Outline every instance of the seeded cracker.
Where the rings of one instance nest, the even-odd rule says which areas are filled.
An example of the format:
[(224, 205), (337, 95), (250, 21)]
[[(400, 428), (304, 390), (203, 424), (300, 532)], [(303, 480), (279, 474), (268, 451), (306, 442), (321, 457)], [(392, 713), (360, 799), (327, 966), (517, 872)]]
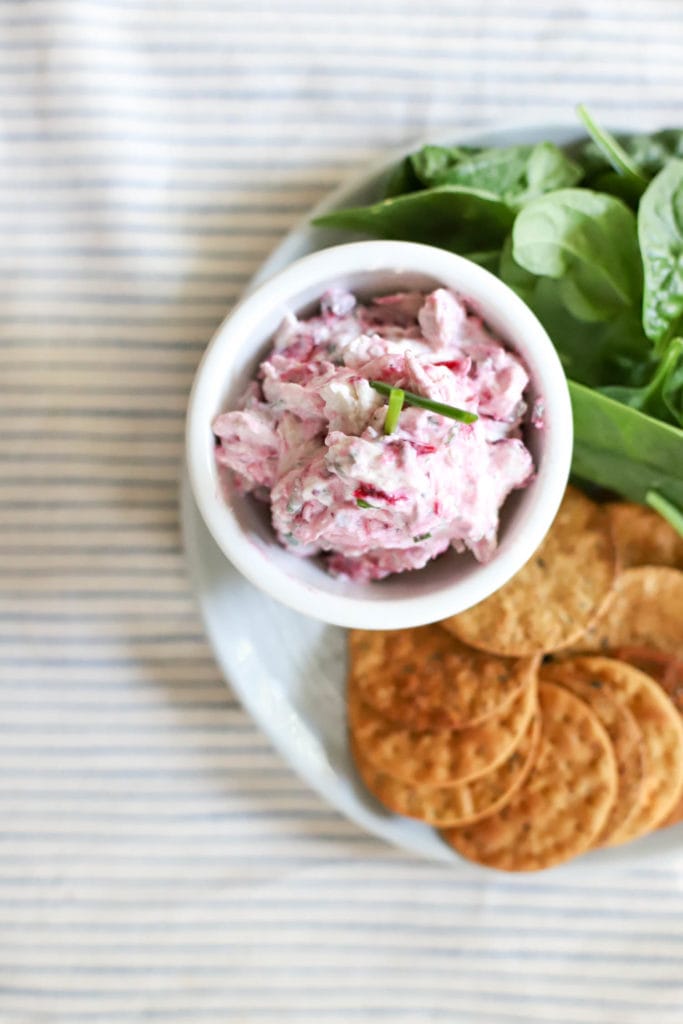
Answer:
[[(618, 649), (613, 653), (615, 657), (632, 665), (652, 677), (662, 688), (672, 702), (678, 713), (683, 719), (683, 662), (652, 648), (626, 646)], [(662, 823), (662, 827), (676, 824), (683, 820), (683, 793), (677, 804)]]
[(349, 723), (355, 746), (362, 761), (373, 769), (409, 784), (420, 786), (448, 786), (483, 775), (505, 761), (520, 742), (537, 710), (537, 687), (535, 674), (529, 676), (529, 681), (503, 712), (477, 725), (465, 729), (416, 732), (391, 724), (360, 698), (357, 686), (353, 684), (349, 687), (348, 702)]
[(667, 566), (683, 570), (683, 539), (674, 528), (656, 512), (644, 506), (630, 502), (613, 502), (605, 506), (611, 522), (620, 568), (626, 568), (640, 566)]
[(611, 836), (609, 845), (630, 841), (658, 826), (671, 812), (683, 793), (683, 723), (680, 716), (660, 686), (650, 677), (632, 666), (613, 659), (598, 657), (573, 658), (561, 665), (571, 665), (575, 677), (597, 688), (602, 687), (611, 697), (624, 703), (634, 716), (641, 730), (644, 742), (646, 771), (640, 799), (633, 812)]
[(679, 712), (683, 716), (683, 662), (665, 653), (649, 647), (630, 645), (615, 648), (610, 654), (618, 660), (626, 662), (655, 679), (664, 690), (672, 701)]
[[(683, 718), (683, 661), (652, 647), (628, 644), (609, 651), (610, 655), (621, 661), (625, 662), (645, 673), (655, 680), (668, 696), (679, 715)], [(677, 804), (662, 823), (662, 826), (668, 826), (683, 821), (683, 793)]]
[(529, 682), (536, 670), (536, 660), (497, 658), (466, 647), (437, 625), (391, 631), (351, 631), (349, 635), (350, 680), (361, 698), (391, 723), (417, 731), (469, 727), (504, 711)]
[(413, 787), (378, 771), (353, 748), (357, 766), (366, 786), (384, 806), (396, 813), (419, 819), (435, 827), (442, 827), (476, 821), (505, 804), (523, 783), (531, 768), (537, 751), (540, 734), (540, 719), (536, 715), (529, 724), (517, 750), (510, 753), (504, 761), (491, 771), (475, 779), (445, 787)]
[(653, 648), (683, 661), (683, 572), (671, 568), (657, 567), (639, 567), (625, 570), (618, 578), (612, 595), (598, 619), (573, 646), (575, 650), (602, 652), (606, 653), (627, 646)]
[(616, 557), (609, 520), (602, 509), (578, 491), (570, 487), (566, 492), (562, 505), (550, 530), (537, 552), (512, 580), (480, 604), (443, 622), (443, 626), (465, 643), (480, 649), (507, 656), (522, 656), (557, 650), (577, 640), (596, 616), (610, 593), (616, 573)]
[[(667, 664), (656, 678), (673, 703), (679, 715), (683, 718), (683, 662), (670, 658)], [(683, 792), (677, 803), (661, 825), (668, 826), (683, 821)]]
[[(648, 566), (628, 569), (619, 577), (613, 594), (602, 613), (587, 633), (574, 644), (573, 652), (597, 652), (611, 655), (647, 673), (662, 687), (682, 717), (683, 709), (683, 573), (673, 568)], [(661, 824), (670, 825), (683, 819), (683, 794)]]
[(601, 834), (596, 841), (596, 845), (611, 845), (612, 837), (618, 834), (629, 818), (636, 812), (644, 787), (646, 771), (645, 744), (642, 729), (625, 701), (616, 696), (600, 679), (592, 676), (589, 680), (583, 670), (570, 660), (542, 666), (541, 675), (542, 680), (565, 686), (586, 703), (595, 713), (605, 728), (613, 746), (617, 764), (618, 780), (617, 798)]
[(475, 824), (444, 831), (444, 839), (466, 858), (490, 867), (510, 871), (531, 871), (555, 866), (589, 849), (603, 829), (615, 800), (617, 791), (617, 771), (615, 757), (609, 737), (595, 714), (586, 704), (564, 688), (542, 681), (539, 688), (541, 715), (541, 738), (538, 756), (526, 781), (501, 810)]

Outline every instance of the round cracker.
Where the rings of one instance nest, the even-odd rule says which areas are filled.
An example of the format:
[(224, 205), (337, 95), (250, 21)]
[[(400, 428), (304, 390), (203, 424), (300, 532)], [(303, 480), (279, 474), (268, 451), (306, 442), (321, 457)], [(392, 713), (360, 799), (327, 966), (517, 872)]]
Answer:
[(599, 617), (574, 646), (575, 650), (605, 653), (622, 647), (636, 646), (653, 648), (683, 661), (683, 572), (666, 567), (639, 567), (625, 570), (618, 578), (613, 592)]
[(464, 612), (445, 620), (442, 625), (462, 641), (476, 648), (507, 656), (524, 656), (557, 650), (577, 640), (600, 611), (613, 586), (616, 570), (616, 556), (609, 521), (605, 512), (582, 493), (569, 487), (556, 518), (537, 552), (510, 581), (483, 602)]
[(661, 685), (676, 707), (679, 713), (683, 714), (683, 661), (677, 659), (671, 655), (653, 648), (630, 645), (625, 645), (610, 651), (610, 655), (618, 660), (627, 662), (653, 678)]
[(574, 661), (570, 660), (544, 665), (540, 674), (541, 679), (567, 687), (593, 710), (603, 725), (611, 741), (616, 758), (618, 783), (616, 800), (603, 829), (595, 845), (611, 845), (612, 836), (617, 834), (638, 805), (643, 788), (646, 769), (643, 734), (634, 715), (624, 701), (616, 698), (599, 680), (585, 678), (585, 673), (575, 670)]
[[(625, 661), (649, 675), (659, 684), (672, 702), (679, 715), (683, 717), (683, 662), (661, 652), (648, 648), (628, 646), (616, 649), (612, 654), (619, 659)], [(669, 826), (683, 821), (683, 793), (678, 802), (663, 822), (661, 827)]]
[[(683, 719), (683, 661), (665, 656), (666, 660), (656, 675), (651, 670), (648, 674), (652, 675), (664, 690), (679, 714)], [(683, 821), (683, 792), (678, 801), (666, 818), (662, 823), (662, 827), (667, 827)]]
[(541, 735), (539, 751), (528, 778), (502, 809), (472, 825), (443, 832), (446, 841), (466, 858), (484, 865), (508, 871), (531, 871), (555, 866), (589, 849), (603, 829), (616, 797), (617, 787), (616, 761), (609, 737), (596, 715), (585, 703), (565, 688), (549, 682), (539, 684), (539, 702), (541, 714)]
[(673, 527), (655, 511), (645, 506), (630, 502), (613, 502), (605, 505), (612, 527), (619, 563), (622, 568), (642, 566), (666, 566), (683, 569), (683, 539)]
[(651, 677), (629, 664), (610, 658), (591, 656), (568, 659), (557, 666), (561, 670), (570, 665), (574, 678), (596, 688), (602, 688), (610, 697), (621, 702), (630, 710), (639, 726), (643, 738), (646, 770), (639, 800), (620, 827), (613, 831), (608, 844), (613, 845), (635, 839), (661, 824), (673, 810), (683, 793), (683, 721), (671, 702), (662, 689)]
[(537, 751), (540, 734), (540, 720), (537, 714), (528, 724), (517, 749), (509, 753), (505, 760), (489, 772), (477, 778), (444, 787), (418, 787), (409, 785), (378, 771), (362, 756), (352, 741), (352, 747), (359, 772), (366, 786), (381, 803), (392, 812), (417, 819), (438, 828), (477, 821), (503, 807), (522, 784), (530, 771)]
[(683, 795), (667, 816), (658, 826), (658, 828), (667, 828), (673, 825), (680, 824), (683, 820)]
[(356, 683), (350, 684), (348, 696), (349, 724), (360, 758), (374, 769), (403, 782), (418, 786), (447, 786), (482, 775), (505, 761), (518, 745), (536, 711), (537, 706), (536, 677), (530, 676), (528, 683), (501, 713), (477, 725), (465, 729), (415, 732), (392, 724), (361, 699)]
[(418, 731), (469, 727), (504, 711), (527, 684), (536, 671), (536, 661), (532, 659), (501, 659), (466, 647), (437, 625), (391, 631), (351, 631), (349, 635), (350, 679), (364, 701), (391, 723)]

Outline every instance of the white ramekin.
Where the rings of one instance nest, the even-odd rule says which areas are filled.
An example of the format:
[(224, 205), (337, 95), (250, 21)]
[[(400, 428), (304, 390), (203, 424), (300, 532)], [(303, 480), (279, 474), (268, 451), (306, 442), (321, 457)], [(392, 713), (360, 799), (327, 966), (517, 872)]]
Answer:
[[(196, 374), (187, 411), (186, 450), (190, 481), (200, 513), (221, 550), (244, 576), (266, 593), (301, 613), (341, 626), (374, 629), (401, 628), (434, 622), (477, 604), (508, 581), (534, 553), (554, 519), (568, 479), (572, 448), (572, 414), (565, 377), (554, 347), (537, 318), (512, 290), (479, 265), (439, 248), (401, 241), (369, 241), (341, 245), (319, 251), (290, 264), (247, 296), (225, 320), (209, 344)], [(363, 297), (411, 289), (453, 288), (479, 313), (497, 335), (522, 357), (530, 373), (529, 406), (539, 397), (544, 405), (544, 428), (527, 428), (525, 438), (538, 472), (528, 488), (513, 493), (503, 507), (497, 552), (485, 566), (452, 550), (421, 570), (398, 574), (380, 582), (360, 583), (331, 577), (316, 560), (297, 557), (280, 546), (271, 530), (267, 506), (221, 486), (215, 459), (212, 423), (217, 413), (233, 408), (270, 345), (270, 340), (286, 312), (312, 311), (323, 292), (332, 285), (344, 287)]]

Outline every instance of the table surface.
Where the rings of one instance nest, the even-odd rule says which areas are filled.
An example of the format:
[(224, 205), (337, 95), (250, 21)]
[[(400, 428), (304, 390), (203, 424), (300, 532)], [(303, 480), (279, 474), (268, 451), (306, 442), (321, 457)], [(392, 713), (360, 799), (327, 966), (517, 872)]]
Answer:
[(683, 859), (591, 875), (559, 871), (540, 876), (464, 878), (450, 869), (416, 862), (364, 835), (321, 802), (283, 765), (229, 693), (207, 648), (186, 577), (178, 527), (178, 479), (185, 403), (194, 368), (215, 327), (280, 237), (331, 187), (387, 147), (460, 127), (516, 121), (571, 122), (575, 102), (586, 101), (603, 120), (650, 128), (682, 123), (683, 9), (679, 0), (460, 2), (254, 0), (5, 2), (0, 7), (0, 261), (0, 1007), (2, 1023), (167, 1021), (193, 1024), (352, 1021), (587, 1024), (680, 1021), (683, 1010)]

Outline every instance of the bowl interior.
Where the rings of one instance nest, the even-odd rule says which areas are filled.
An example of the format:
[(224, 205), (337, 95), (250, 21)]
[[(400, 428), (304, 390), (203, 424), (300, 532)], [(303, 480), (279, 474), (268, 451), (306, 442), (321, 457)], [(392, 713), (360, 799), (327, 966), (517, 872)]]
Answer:
[[(220, 379), (213, 382), (211, 408), (205, 408), (207, 469), (213, 481), (214, 500), (221, 506), (217, 514), (225, 521), (231, 518), (241, 532), (241, 541), (256, 565), (262, 559), (297, 586), (340, 598), (376, 602), (412, 600), (431, 595), (467, 581), (483, 571), (472, 555), (461, 555), (451, 550), (422, 569), (393, 576), (378, 583), (366, 584), (330, 577), (318, 559), (299, 558), (279, 546), (271, 527), (268, 506), (248, 496), (240, 495), (231, 484), (220, 481), (213, 454), (213, 437), (210, 426), (216, 414), (234, 407), (271, 345), (272, 336), (288, 310), (302, 316), (313, 312), (323, 292), (331, 284), (347, 288), (362, 299), (401, 290), (430, 290), (445, 284), (443, 280), (430, 275), (399, 269), (376, 269), (336, 275), (327, 282), (314, 281), (288, 297), (286, 305), (268, 309), (250, 323), (247, 334), (236, 338), (222, 357)], [(550, 419), (542, 431), (527, 424), (525, 440), (537, 468), (537, 477), (526, 489), (512, 493), (502, 509), (498, 548), (489, 566), (503, 558), (515, 544), (528, 511), (535, 505), (543, 476), (544, 453), (551, 442), (555, 424)], [(495, 334), (513, 350), (517, 350), (510, 323), (504, 314), (488, 307), (484, 318)], [(529, 410), (539, 394), (542, 370), (538, 353), (524, 351), (523, 356), (530, 375)], [(477, 301), (462, 293), (470, 308), (477, 308)]]

